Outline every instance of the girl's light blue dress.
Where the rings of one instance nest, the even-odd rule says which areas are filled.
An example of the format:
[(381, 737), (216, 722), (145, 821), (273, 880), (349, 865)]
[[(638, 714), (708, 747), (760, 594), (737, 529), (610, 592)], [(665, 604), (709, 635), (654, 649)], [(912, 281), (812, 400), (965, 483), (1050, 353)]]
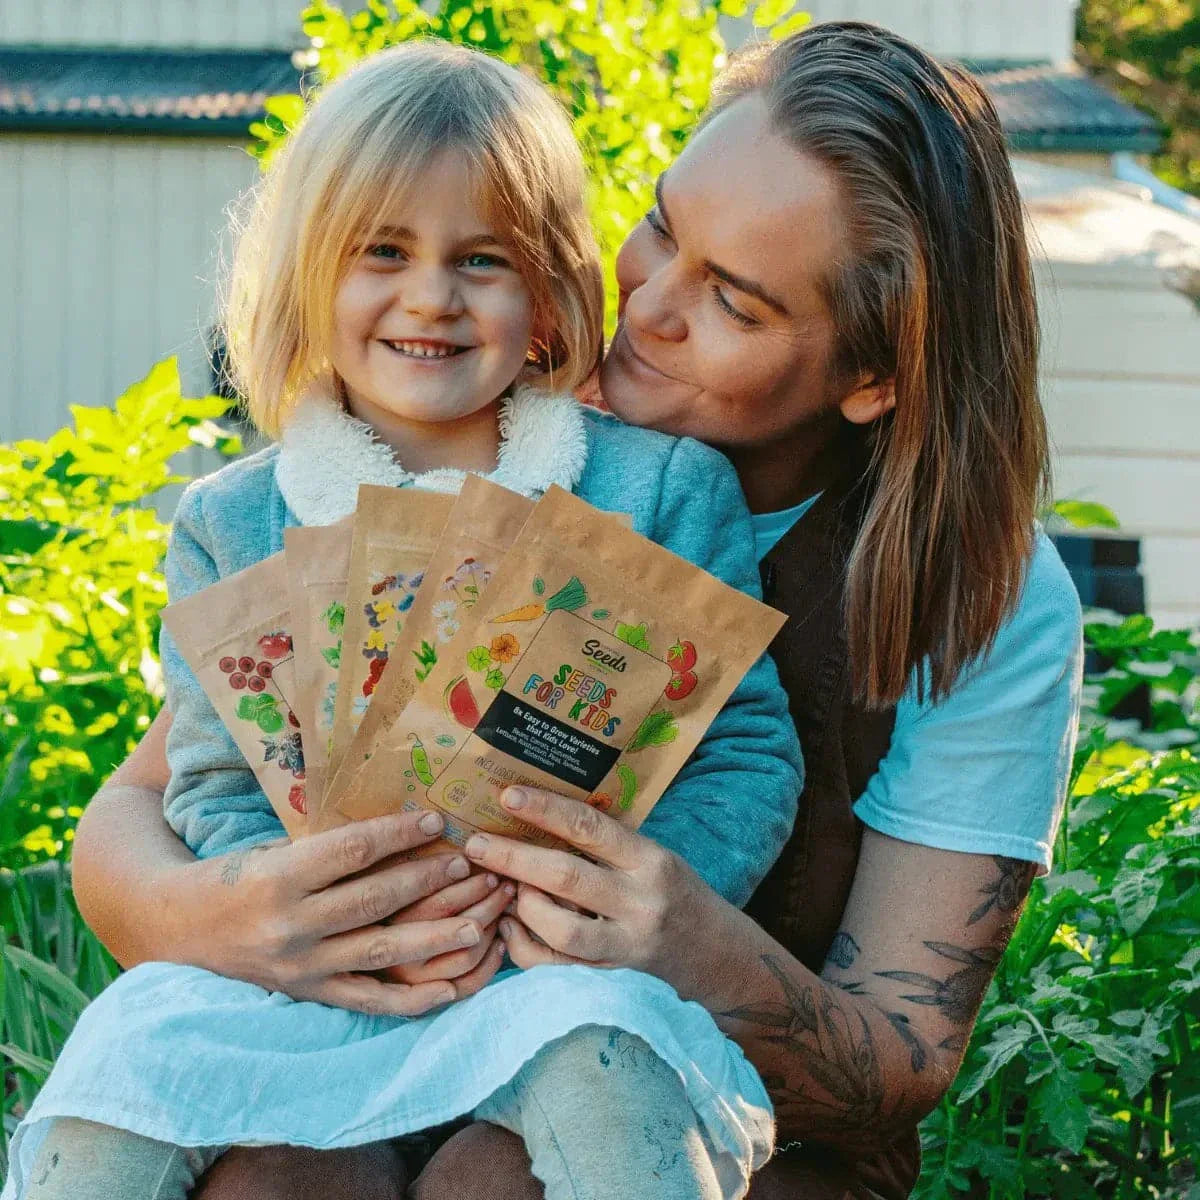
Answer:
[[(615, 1026), (641, 1036), (680, 1076), (724, 1170), (747, 1173), (767, 1159), (772, 1143), (772, 1107), (758, 1074), (701, 1005), (683, 1002), (668, 984), (637, 971), (555, 966), (505, 972), (474, 997), (418, 1019), (373, 1017), (290, 998), (195, 968), (150, 962), (125, 973), (85, 1011), (41, 1093), (12, 1141), (10, 1174), (0, 1200), (18, 1198), (49, 1120), (66, 1115), (89, 1119), (180, 1145), (280, 1143), (327, 1147), (354, 1145), (421, 1130), (471, 1111), (512, 1077), (539, 1048), (584, 1024)], [(748, 593), (759, 590), (753, 533), (735, 473), (722, 455), (698, 443), (629, 427), (564, 397), (524, 390), (505, 403), (497, 481), (534, 497), (555, 482), (602, 508), (632, 514), (634, 528)], [(179, 504), (166, 568), (171, 597), (178, 599), (280, 550), (285, 525), (331, 523), (353, 510), (359, 482), (456, 490), (463, 476), (446, 470), (414, 479), (370, 433), (327, 398), (313, 395), (303, 403), (280, 443), (190, 485)], [(715, 890), (742, 905), (783, 847), (794, 820), (802, 780), (799, 750), (774, 667), (765, 656), (748, 674), (642, 830), (682, 855)], [(243, 758), (167, 635), (161, 650), (173, 723), (167, 751), (173, 775), (165, 802), (168, 821), (198, 855), (211, 857), (279, 836), (282, 831)]]

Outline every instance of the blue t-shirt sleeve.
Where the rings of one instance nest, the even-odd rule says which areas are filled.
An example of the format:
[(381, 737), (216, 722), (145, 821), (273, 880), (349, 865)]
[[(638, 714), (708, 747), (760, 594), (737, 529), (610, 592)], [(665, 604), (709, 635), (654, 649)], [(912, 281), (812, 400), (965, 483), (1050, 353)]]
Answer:
[(1082, 624), (1078, 596), (1054, 547), (1040, 530), (1018, 607), (1001, 628), (989, 654), (969, 668), (942, 703), (919, 703), (914, 684), (898, 705), (890, 749), (853, 810), (866, 825), (891, 837), (931, 847), (1023, 859), (1048, 870), (1068, 784), (1080, 701), (1082, 662)]

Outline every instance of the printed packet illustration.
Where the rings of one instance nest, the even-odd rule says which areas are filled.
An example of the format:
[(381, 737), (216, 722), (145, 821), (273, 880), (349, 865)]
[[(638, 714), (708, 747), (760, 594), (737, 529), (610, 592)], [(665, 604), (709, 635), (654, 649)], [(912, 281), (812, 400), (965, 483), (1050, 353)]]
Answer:
[(785, 617), (650, 541), (569, 493), (554, 486), (536, 506), (471, 619), (439, 654), (437, 662), (409, 704), (331, 801), (346, 818), (359, 819), (402, 808), (435, 808), (446, 816), (446, 840), (460, 846), (474, 831), (499, 832), (548, 846), (556, 840), (508, 814), (498, 803), (499, 792), (510, 784), (527, 784), (577, 796), (636, 828), (678, 772), (740, 680), (782, 627)]
[(295, 709), (300, 722), (302, 742), (305, 749), (306, 791), (312, 811), (318, 811), (323, 794), (333, 723), (342, 638), (353, 523), (352, 516), (329, 526), (290, 527), (284, 531), (284, 550), (292, 616), (296, 683)]
[(255, 775), (289, 836), (294, 839), (307, 833), (306, 775), (300, 723), (294, 707), (296, 683), (293, 632), (284, 553), (279, 553), (164, 608), (161, 619)]
[[(363, 484), (359, 488), (353, 528), (332, 736), (324, 778), (333, 779), (389, 663), (392, 647), (406, 624), (427, 566), (455, 501), (453, 496), (412, 488), (397, 488)], [(323, 796), (309, 817), (313, 829), (323, 828), (329, 806)]]
[[(468, 475), (449, 515), (406, 620), (392, 648), (389, 668), (380, 679), (343, 761), (347, 766), (364, 761), (384, 728), (392, 725), (436, 662), (442, 650), (471, 618), (498, 566), (534, 509), (534, 501), (475, 475)], [(329, 786), (336, 791), (341, 785), (337, 779)]]

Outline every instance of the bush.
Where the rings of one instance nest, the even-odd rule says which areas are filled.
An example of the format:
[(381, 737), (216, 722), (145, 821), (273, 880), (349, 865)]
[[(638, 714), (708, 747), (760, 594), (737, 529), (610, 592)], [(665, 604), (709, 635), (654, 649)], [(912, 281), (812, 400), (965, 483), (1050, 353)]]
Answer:
[(183, 399), (175, 359), (161, 363), (108, 408), (73, 407), (74, 427), (62, 429), (45, 442), (25, 441), (0, 446), (0, 757), (0, 867), (18, 867), (63, 853), (84, 804), (147, 728), (162, 701), (157, 656), (158, 612), (167, 597), (159, 569), (168, 531), (148, 503), (165, 486), (183, 481), (169, 466), (174, 455), (196, 443), (233, 451), (239, 446), (213, 421), (229, 407), (226, 399)]

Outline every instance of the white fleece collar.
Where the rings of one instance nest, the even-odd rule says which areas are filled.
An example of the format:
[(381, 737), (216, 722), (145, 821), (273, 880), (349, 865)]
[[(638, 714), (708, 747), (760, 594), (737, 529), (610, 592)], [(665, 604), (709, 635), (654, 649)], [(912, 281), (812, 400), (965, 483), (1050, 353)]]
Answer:
[[(329, 391), (313, 390), (300, 399), (281, 438), (275, 476), (286, 503), (303, 525), (330, 525), (355, 511), (359, 483), (400, 487), (409, 485), (437, 492), (458, 493), (466, 473), (456, 469), (439, 469), (417, 475), (405, 470), (390, 448), (377, 438), (370, 426), (347, 413)], [(582, 476), (587, 454), (586, 428), (580, 407), (574, 397), (522, 386), (501, 403), (499, 425), (501, 439), (496, 469), (485, 478), (536, 500), (552, 483), (573, 491)]]

